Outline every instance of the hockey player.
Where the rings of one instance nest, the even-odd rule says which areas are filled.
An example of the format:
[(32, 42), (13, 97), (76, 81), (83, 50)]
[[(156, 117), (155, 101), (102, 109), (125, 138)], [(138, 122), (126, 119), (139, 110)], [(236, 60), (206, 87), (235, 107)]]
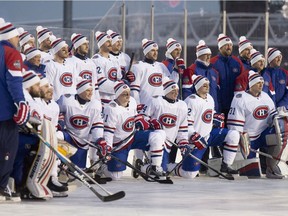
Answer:
[(218, 39), (218, 43), (219, 55), (212, 57), (210, 61), (215, 69), (219, 72), (219, 76), (220, 78), (219, 82), (220, 88), (219, 96), (220, 96), (219, 100), (220, 102), (219, 107), (219, 111), (225, 114), (226, 118), (230, 108), (230, 105), (234, 95), (234, 88), (236, 79), (240, 74), (244, 73), (245, 69), (240, 59), (233, 55), (232, 56), (233, 44), (231, 40), (228, 36), (223, 34), (219, 34)]
[(194, 74), (197, 75), (201, 75), (205, 77), (209, 80), (209, 93), (212, 97), (214, 100), (215, 105), (215, 109), (218, 113), (219, 111), (219, 95), (218, 97), (219, 91), (219, 74), (217, 70), (212, 67), (212, 65), (210, 62), (211, 55), (211, 51), (210, 49), (203, 40), (199, 40), (198, 45), (196, 47), (196, 54), (197, 58), (194, 64), (190, 65), (185, 71), (184, 69), (183, 80), (183, 97), (184, 99), (191, 95), (192, 93), (196, 93), (194, 88), (193, 87), (193, 82), (192, 77)]
[[(51, 121), (53, 128), (53, 132), (51, 133), (56, 133), (56, 129), (58, 124), (58, 117), (60, 113), (60, 110), (58, 105), (53, 99), (53, 87), (49, 85), (48, 79), (40, 75), (40, 98), (36, 98), (36, 101), (38, 101), (42, 108), (44, 117), (45, 118)], [(58, 170), (57, 172), (58, 164), (58, 160), (55, 160), (55, 161), (52, 168), (51, 176), (49, 180), (47, 185), (48, 187), (51, 191), (53, 195), (53, 197), (67, 197), (68, 195), (66, 192), (68, 191), (68, 187), (64, 185), (61, 184), (58, 180)], [(53, 147), (57, 149), (57, 145)]]
[[(110, 102), (108, 106), (104, 110), (104, 137), (108, 144), (113, 150), (112, 154), (116, 157), (123, 161), (127, 161), (128, 155), (130, 149), (139, 149), (149, 151), (151, 155), (152, 165), (151, 169), (149, 173), (155, 176), (164, 177), (164, 173), (161, 166), (163, 147), (166, 136), (164, 130), (158, 130), (154, 131), (150, 130), (144, 130), (149, 128), (149, 123), (142, 118), (134, 118), (137, 114), (136, 103), (134, 99), (130, 95), (130, 89), (127, 84), (119, 83), (115, 88), (115, 97), (117, 98)], [(107, 163), (108, 169), (104, 170), (105, 175), (112, 178), (113, 180), (117, 180), (121, 178), (126, 167), (125, 165), (113, 159), (112, 159)], [(135, 130), (135, 124), (141, 125), (141, 130)]]
[(96, 70), (98, 78), (98, 82), (101, 100), (102, 100), (102, 103), (106, 104), (110, 102), (114, 97), (114, 87), (122, 77), (121, 70), (119, 63), (114, 59), (110, 57), (110, 53), (112, 49), (112, 42), (111, 37), (104, 32), (97, 31), (95, 34), (99, 50), (99, 52), (92, 57), (92, 59), (96, 66)]
[[(265, 59), (263, 55), (258, 51), (252, 48), (251, 53), (251, 61), (250, 59), (251, 65), (251, 70), (255, 71), (255, 72), (259, 73), (259, 75), (263, 77), (264, 81), (264, 83), (262, 91), (266, 92), (271, 98), (274, 102), (275, 100), (275, 93), (271, 78), (265, 67)], [(249, 80), (248, 81), (249, 71), (245, 71), (245, 72), (236, 78), (235, 84), (236, 84), (235, 88), (235, 92), (237, 93), (241, 91), (245, 91), (249, 89), (249, 84), (248, 86)]]
[(253, 48), (252, 44), (245, 36), (241, 36), (239, 39), (238, 46), (239, 55), (238, 57), (241, 61), (242, 62), (245, 69), (246, 70), (251, 70), (250, 58), (251, 56), (250, 52)]
[[(246, 92), (236, 94), (233, 99), (227, 122), (229, 128), (239, 131), (241, 133), (247, 133), (250, 139), (250, 144), (252, 149), (256, 150), (261, 147), (266, 147), (269, 154), (275, 153), (277, 146), (282, 150), (277, 153), (277, 158), (281, 158), (287, 161), (286, 145), (282, 142), (287, 142), (287, 136), (283, 135), (276, 142), (274, 137), (272, 144), (269, 140), (268, 136), (275, 133), (275, 128), (271, 127), (272, 121), (276, 127), (275, 122), (275, 118), (279, 121), (275, 110), (275, 106), (271, 98), (266, 93), (262, 91), (264, 80), (263, 82), (263, 77), (253, 71), (249, 71), (249, 90)], [(282, 178), (288, 174), (287, 164), (273, 160), (267, 160), (267, 164), (266, 177), (271, 178)], [(246, 158), (255, 158), (255, 152), (251, 152)], [(276, 137), (281, 135), (276, 133)], [(284, 129), (283, 134), (285, 131), (285, 127), (280, 129)], [(281, 140), (282, 144), (278, 142)]]
[(287, 110), (288, 106), (288, 71), (283, 68), (281, 68), (282, 56), (281, 52), (278, 49), (274, 48), (269, 48), (268, 51), (267, 62), (268, 60), (268, 66), (266, 70), (270, 76), (271, 77), (273, 86), (275, 90), (275, 101), (276, 107), (280, 107), (282, 106), (286, 107)]
[[(193, 75), (193, 82), (197, 93), (191, 95), (185, 99), (188, 107), (188, 131), (189, 143), (195, 146), (191, 153), (198, 158), (201, 159), (205, 151), (208, 146), (223, 146), (223, 159), (220, 171), (229, 174), (239, 173), (231, 167), (237, 151), (239, 139), (240, 138), (239, 133), (235, 130), (229, 130), (224, 128), (224, 119), (220, 117), (219, 118), (213, 117), (214, 109), (214, 103), (213, 99), (209, 93), (209, 80), (201, 75)], [(180, 163), (175, 170), (175, 174), (187, 178), (195, 178), (197, 175), (201, 165), (194, 159), (188, 156), (183, 161), (182, 166)], [(182, 152), (183, 156), (188, 152), (190, 152), (191, 148), (187, 143), (179, 143), (179, 147)], [(171, 171), (175, 165), (173, 166), (169, 166)], [(217, 128), (212, 129), (213, 125)]]
[(80, 34), (73, 33), (71, 36), (71, 41), (73, 45), (74, 50), (74, 54), (69, 60), (69, 62), (73, 62), (75, 64), (76, 70), (79, 76), (85, 79), (91, 80), (92, 84), (95, 88), (93, 89), (95, 89), (93, 97), (97, 99), (98, 100), (100, 100), (99, 88), (97, 80), (98, 73), (97, 75), (96, 67), (94, 63), (91, 59), (87, 57), (89, 50), (89, 42), (86, 37)]
[(7, 191), (8, 180), (13, 168), (13, 165), (18, 147), (18, 140), (19, 138), (17, 125), (24, 125), (28, 121), (29, 115), (29, 107), (24, 97), (22, 85), (22, 73), (23, 65), (20, 53), (16, 48), (18, 46), (19, 38), (17, 29), (10, 23), (1, 18), (0, 19), (0, 97), (1, 101), (0, 112), (0, 165), (0, 202), (8, 200), (13, 200), (12, 194)]
[(120, 50), (122, 50), (123, 40), (120, 34), (117, 33), (111, 30), (108, 30), (106, 33), (111, 37), (112, 43), (112, 49), (110, 52), (110, 57), (115, 59), (119, 64), (121, 68), (122, 76), (122, 77), (126, 79), (130, 82), (132, 82), (136, 79), (135, 78), (133, 73), (128, 71), (131, 58), (125, 53)]
[(33, 35), (26, 31), (21, 27), (19, 28), (17, 28), (19, 35), (19, 37), (20, 41), (19, 39), (20, 51), (22, 56), (23, 62), (26, 59), (24, 53), (24, 47), (27, 43), (28, 44), (32, 47), (35, 47), (35, 39)]
[(41, 62), (42, 64), (46, 64), (47, 61), (53, 59), (53, 55), (50, 51), (51, 47), (51, 41), (50, 36), (52, 36), (52, 32), (48, 29), (41, 26), (37, 26), (36, 28), (37, 36), (37, 40), (39, 45), (39, 49), (42, 53), (41, 54)]
[[(179, 87), (175, 82), (166, 77), (163, 80), (163, 84), (164, 96), (159, 96), (150, 100), (150, 103), (146, 104), (140, 113), (141, 114), (145, 115), (146, 118), (148, 118), (151, 125), (155, 130), (163, 129), (165, 131), (167, 139), (173, 142), (176, 140), (177, 145), (184, 145), (188, 144), (188, 134), (187, 111), (187, 105), (182, 100), (178, 100)], [(169, 155), (172, 144), (166, 141), (162, 165), (163, 169), (167, 172), (167, 165), (169, 162)]]
[(32, 70), (38, 74), (41, 74), (42, 76), (46, 76), (45, 69), (46, 66), (43, 64), (41, 64), (41, 51), (33, 47), (28, 44), (27, 43), (24, 47), (24, 52), (23, 52), (26, 56), (26, 60), (24, 61), (24, 65), (26, 70)]
[[(101, 151), (105, 157), (107, 144), (103, 139), (103, 121), (101, 116), (102, 106), (100, 101), (96, 100), (91, 100), (93, 94), (93, 90), (91, 80), (81, 79), (77, 85), (77, 94), (67, 94), (62, 96), (57, 102), (60, 108), (60, 113), (64, 114), (64, 118), (66, 126), (66, 130), (57, 132), (57, 136), (59, 140), (64, 140), (73, 145), (78, 149), (76, 153), (71, 157), (70, 156), (71, 161), (81, 168), (86, 168), (86, 160), (87, 156), (88, 144), (83, 141), (83, 138), (96, 143), (103, 150)], [(68, 131), (72, 131), (74, 135)]]
[(69, 54), (68, 50), (68, 46), (65, 41), (60, 38), (55, 39), (57, 38), (54, 36), (51, 37), (52, 41), (52, 51), (54, 55), (54, 59), (46, 62), (46, 75), (49, 82), (54, 88), (54, 92), (53, 97), (56, 102), (59, 99), (61, 95), (68, 94), (76, 94), (76, 77), (78, 77), (75, 66), (72, 62), (67, 61)]
[(163, 69), (166, 73), (165, 75), (170, 79), (177, 83), (179, 82), (179, 78), (180, 74), (183, 74), (185, 67), (184, 59), (180, 58), (182, 50), (182, 48), (181, 44), (174, 39), (173, 38), (169, 38), (167, 41), (166, 46), (167, 51), (166, 49), (165, 55), (166, 59), (161, 62), (166, 66), (166, 67), (168, 70)]

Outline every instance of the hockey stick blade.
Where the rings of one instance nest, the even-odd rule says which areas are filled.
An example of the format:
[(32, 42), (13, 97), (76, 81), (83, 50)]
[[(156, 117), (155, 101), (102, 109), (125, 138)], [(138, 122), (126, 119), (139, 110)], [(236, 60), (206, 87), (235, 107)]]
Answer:
[(111, 158), (112, 158), (123, 164), (124, 164), (137, 172), (142, 178), (148, 182), (157, 182), (161, 184), (173, 184), (173, 181), (170, 179), (166, 179), (166, 180), (164, 179), (160, 180), (162, 179), (158, 179), (155, 177), (153, 177), (139, 170), (130, 163), (128, 162), (129, 161), (125, 162), (116, 157), (112, 154), (111, 153)]
[[(112, 193), (108, 191), (100, 185), (92, 178), (76, 165), (73, 163), (67, 158), (59, 152), (36, 131), (29, 122), (26, 125), (32, 133), (38, 137), (42, 142), (44, 144), (54, 153), (55, 153), (58, 158), (68, 167), (77, 178), (96, 195), (100, 200), (104, 202), (117, 200), (122, 198), (125, 196), (125, 192), (123, 191), (118, 192), (113, 194)], [(86, 177), (99, 187), (104, 191), (108, 194), (107, 195), (103, 195), (96, 191), (95, 188), (84, 179), (84, 175)]]

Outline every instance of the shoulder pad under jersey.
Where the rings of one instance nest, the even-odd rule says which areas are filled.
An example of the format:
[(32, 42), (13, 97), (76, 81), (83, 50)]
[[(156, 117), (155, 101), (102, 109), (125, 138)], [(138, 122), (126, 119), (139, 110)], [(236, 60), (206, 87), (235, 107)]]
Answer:
[(196, 99), (196, 96), (195, 95), (191, 95), (190, 97), (189, 95), (189, 98), (194, 99)]
[(109, 103), (109, 106), (114, 107), (116, 107), (117, 103), (116, 105), (116, 102), (113, 101)]

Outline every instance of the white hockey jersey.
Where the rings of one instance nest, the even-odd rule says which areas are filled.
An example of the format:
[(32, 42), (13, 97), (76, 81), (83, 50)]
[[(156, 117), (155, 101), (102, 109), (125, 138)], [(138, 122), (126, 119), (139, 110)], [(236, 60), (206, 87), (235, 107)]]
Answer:
[(275, 106), (272, 100), (268, 95), (268, 94), (262, 91), (259, 97), (255, 97), (250, 94), (246, 92), (242, 92), (235, 95), (232, 101), (230, 110), (228, 114), (227, 125), (229, 129), (233, 129), (242, 132), (247, 132), (249, 135), (251, 141), (257, 139), (260, 135), (268, 126), (268, 122), (270, 122), (271, 118), (270, 114), (275, 112)]
[[(177, 142), (184, 139), (188, 141), (188, 133), (187, 110), (187, 106), (183, 100), (179, 100), (174, 103), (170, 103), (161, 96), (150, 99), (149, 103), (147, 103), (140, 113), (152, 119), (156, 119), (163, 125), (163, 129), (166, 133), (166, 138), (173, 142), (176, 140)], [(172, 145), (168, 142), (166, 142), (166, 148), (170, 149)]]
[(109, 56), (109, 58), (104, 57), (98, 53), (91, 58), (96, 66), (96, 74), (97, 72), (99, 90), (101, 99), (108, 100), (113, 100), (115, 94), (114, 90), (114, 86), (118, 84), (117, 80), (118, 81), (121, 80), (122, 76), (120, 67), (117, 61)]
[(133, 141), (135, 126), (135, 117), (137, 114), (136, 108), (137, 106), (135, 99), (132, 97), (130, 97), (130, 101), (128, 107), (119, 106), (115, 101), (111, 101), (104, 109), (104, 137), (108, 145), (114, 148), (121, 149), (125, 148), (127, 145), (131, 144), (132, 139)]
[(111, 53), (110, 55), (111, 59), (115, 59), (118, 63), (120, 66), (122, 74), (126, 74), (124, 73), (128, 72), (129, 66), (131, 58), (126, 53), (122, 52), (121, 52), (118, 54)]
[(84, 60), (81, 59), (75, 56), (73, 56), (67, 60), (70, 61), (74, 63), (75, 64), (76, 72), (78, 75), (84, 79), (91, 80), (92, 84), (92, 87), (93, 85), (95, 90), (94, 93), (94, 97), (99, 100), (100, 100), (99, 88), (97, 79), (96, 66), (93, 61), (89, 58), (87, 58)]
[(188, 109), (188, 117), (189, 133), (189, 137), (195, 132), (199, 133), (199, 134), (207, 140), (209, 139), (210, 133), (212, 129), (213, 123), (214, 105), (214, 101), (211, 95), (207, 93), (207, 97), (208, 98), (204, 99), (195, 94), (193, 94), (189, 96), (184, 100), (187, 105)]
[[(101, 114), (102, 108), (101, 103), (97, 100), (93, 100), (82, 105), (78, 101), (76, 98), (76, 95), (64, 95), (57, 101), (60, 108), (60, 112), (64, 114), (64, 120), (68, 131), (72, 131), (76, 136), (71, 135), (77, 142), (78, 147), (85, 149), (88, 149), (88, 145), (82, 140), (77, 137), (86, 139), (95, 142), (98, 138), (103, 137), (103, 122)], [(91, 136), (88, 135), (91, 133)]]
[(27, 101), (30, 108), (30, 117), (36, 118), (37, 119), (41, 121), (43, 120), (44, 115), (43, 111), (42, 106), (38, 99), (36, 101), (36, 98), (32, 98), (32, 97), (26, 89), (23, 89), (24, 96), (26, 101)]
[(40, 60), (41, 64), (45, 64), (54, 59), (54, 55), (50, 52), (52, 51), (46, 52), (41, 51), (41, 59)]
[(50, 61), (46, 63), (46, 75), (49, 82), (53, 87), (54, 89), (53, 98), (56, 102), (60, 97), (61, 95), (68, 94), (76, 94), (76, 77), (78, 76), (76, 72), (76, 69), (73, 63), (69, 61), (65, 60), (63, 64), (53, 61), (55, 60), (50, 60)]
[(132, 65), (131, 71), (135, 74), (135, 81), (131, 83), (130, 87), (131, 89), (131, 94), (135, 99), (138, 105), (139, 104), (148, 104), (152, 97), (163, 95), (163, 87), (162, 82), (164, 75), (163, 71), (163, 67), (161, 65), (162, 63), (156, 61), (152, 64), (147, 63), (147, 62), (140, 61)]
[(58, 121), (60, 110), (60, 109), (57, 103), (53, 100), (47, 103), (45, 100), (38, 98), (36, 98), (37, 103), (41, 104), (41, 107), (43, 112), (43, 116), (44, 118), (50, 120), (54, 128), (58, 125)]

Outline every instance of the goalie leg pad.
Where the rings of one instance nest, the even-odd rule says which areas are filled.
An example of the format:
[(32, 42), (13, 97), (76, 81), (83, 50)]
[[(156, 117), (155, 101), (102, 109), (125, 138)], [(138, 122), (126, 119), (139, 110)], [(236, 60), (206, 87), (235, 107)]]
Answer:
[(260, 177), (262, 176), (261, 168), (259, 158), (251, 158), (253, 159), (239, 160), (235, 160), (233, 164), (233, 167), (239, 171), (239, 175), (242, 176)]
[[(207, 162), (208, 162), (208, 165), (220, 172), (220, 170), (222, 162), (222, 158), (209, 158)], [(209, 168), (208, 167), (207, 173), (210, 177), (214, 177), (218, 176), (218, 173), (215, 172)]]

